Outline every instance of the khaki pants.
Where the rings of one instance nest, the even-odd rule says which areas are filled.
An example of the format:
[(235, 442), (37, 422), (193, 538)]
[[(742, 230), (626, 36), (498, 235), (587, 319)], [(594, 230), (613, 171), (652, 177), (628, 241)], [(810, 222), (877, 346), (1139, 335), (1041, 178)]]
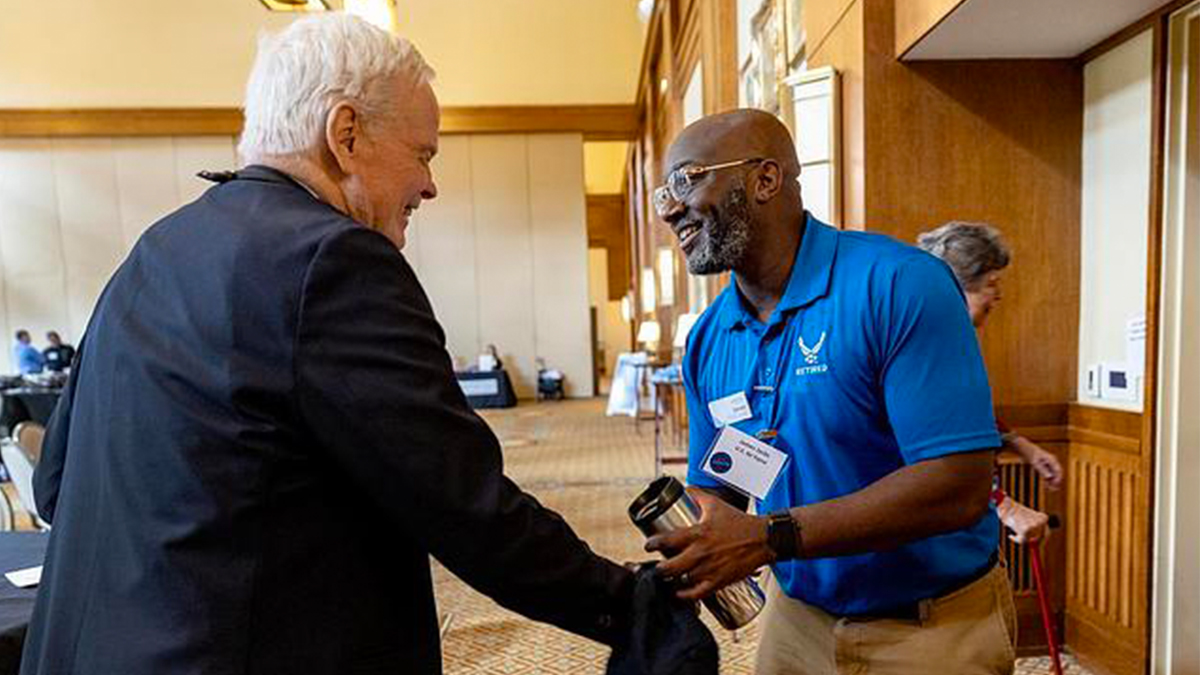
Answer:
[(1012, 593), (1003, 565), (997, 565), (982, 578), (945, 596), (924, 602), (921, 621), (892, 619), (858, 620), (833, 616), (784, 594), (772, 579), (762, 623), (756, 669), (757, 675), (996, 675), (1013, 673), (1015, 660), (1016, 616)]

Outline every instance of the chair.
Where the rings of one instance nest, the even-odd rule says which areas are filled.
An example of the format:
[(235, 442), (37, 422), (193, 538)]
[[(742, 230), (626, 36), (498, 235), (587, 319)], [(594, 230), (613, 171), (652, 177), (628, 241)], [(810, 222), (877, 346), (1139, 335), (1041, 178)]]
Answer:
[(0, 531), (10, 531), (15, 529), (15, 521), (13, 508), (7, 491), (0, 489)]
[(12, 433), (12, 438), (15, 443), (26, 455), (31, 463), (35, 466), (39, 462), (45, 432), (45, 428), (40, 424), (30, 421), (26, 421), (17, 424)]
[(38, 514), (34, 495), (33, 484), (34, 465), (26, 451), (11, 439), (3, 439), (0, 443), (0, 455), (9, 473), (21, 504), (30, 515), (35, 525), (40, 529), (48, 529), (49, 525), (42, 520)]

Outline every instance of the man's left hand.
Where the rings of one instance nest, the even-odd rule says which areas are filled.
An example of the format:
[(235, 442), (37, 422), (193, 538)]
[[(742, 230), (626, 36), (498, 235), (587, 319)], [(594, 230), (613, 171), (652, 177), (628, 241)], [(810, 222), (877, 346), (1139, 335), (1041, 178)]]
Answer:
[(728, 585), (746, 577), (762, 566), (771, 562), (774, 556), (767, 545), (767, 520), (763, 518), (749, 515), (733, 508), (720, 499), (697, 489), (689, 488), (689, 494), (702, 510), (701, 522), (692, 527), (651, 537), (644, 548), (648, 551), (660, 551), (670, 557), (658, 565), (658, 572), (665, 577), (675, 579), (682, 585), (677, 597), (689, 600), (699, 600)]

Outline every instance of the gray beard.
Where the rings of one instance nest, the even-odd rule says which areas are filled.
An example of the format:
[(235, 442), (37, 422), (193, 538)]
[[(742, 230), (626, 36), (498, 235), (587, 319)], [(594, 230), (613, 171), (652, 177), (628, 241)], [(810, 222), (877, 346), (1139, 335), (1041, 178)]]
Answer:
[(720, 206), (714, 219), (706, 219), (700, 235), (702, 239), (686, 259), (688, 270), (692, 275), (705, 275), (726, 272), (734, 269), (743, 260), (750, 241), (751, 221), (745, 189), (740, 187), (732, 189)]

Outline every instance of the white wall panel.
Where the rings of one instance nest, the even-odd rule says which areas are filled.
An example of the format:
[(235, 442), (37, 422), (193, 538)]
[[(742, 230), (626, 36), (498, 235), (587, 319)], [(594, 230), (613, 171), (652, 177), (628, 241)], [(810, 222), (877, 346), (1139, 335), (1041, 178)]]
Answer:
[(549, 366), (564, 371), (568, 395), (591, 395), (593, 377), (588, 289), (588, 264), (582, 145), (582, 136), (577, 134), (542, 134), (528, 136), (529, 178), (529, 203), (531, 226), (535, 351)]
[(518, 397), (533, 396), (536, 377), (534, 327), (533, 283), (526, 136), (474, 136), (470, 139), (473, 198), (476, 221), (476, 254), (480, 310), (480, 341), (484, 344), (494, 343), (512, 377)]
[(45, 345), (44, 335), (49, 330), (56, 330), (68, 341), (72, 341), (73, 335), (68, 329), (64, 277), (61, 272), (23, 274), (5, 279), (5, 301), (10, 332), (4, 336), (5, 354), (10, 365), (6, 372), (17, 372), (16, 364), (12, 358), (13, 332), (23, 328), (30, 331), (34, 344), (40, 347)]
[(470, 139), (464, 135), (441, 138), (439, 152), (431, 167), (440, 194), (435, 200), (424, 202), (417, 213), (418, 221), (409, 227), (409, 235), (416, 237), (411, 242), (420, 261), (419, 276), (447, 336), (447, 346), (452, 355), (459, 358), (463, 365), (480, 354), (479, 297), (476, 269), (474, 207), (472, 198)]
[(176, 162), (177, 192), (181, 204), (193, 201), (214, 184), (195, 176), (200, 170), (220, 171), (237, 168), (234, 138), (222, 136), (206, 136), (204, 137), (176, 137), (174, 141)]
[[(582, 140), (578, 135), (444, 137), (433, 169), (440, 197), (422, 205), (410, 226), (405, 253), (430, 297), (452, 353), (469, 362), (490, 342), (497, 345), (521, 397), (534, 396), (538, 355), (567, 374), (570, 393), (589, 396), (592, 376), (587, 287), (587, 261)], [(235, 166), (234, 140), (226, 137), (0, 140), (0, 345), (11, 346), (11, 333), (18, 328), (29, 329), (40, 347), (47, 329), (57, 330), (70, 342), (78, 342), (104, 284), (146, 227), (211, 187), (194, 174), (201, 169), (223, 170)], [(9, 347), (0, 359), (0, 371), (15, 372)]]
[(53, 144), (55, 177), (64, 262), (69, 275), (108, 276), (114, 271), (125, 250), (120, 221), (115, 160), (111, 138), (92, 139), (56, 139)]
[(168, 137), (122, 138), (113, 140), (121, 221), (121, 233), (126, 249), (130, 248), (148, 227), (172, 211), (181, 203), (175, 173), (175, 151), (173, 138)]
[(1100, 362), (1126, 362), (1126, 321), (1144, 313), (1147, 269), (1153, 57), (1151, 31), (1147, 31), (1088, 63), (1084, 69), (1084, 104), (1082, 154), (1081, 223), (1081, 277), (1078, 400), (1092, 404), (1140, 410), (1141, 404), (1092, 399), (1088, 397), (1086, 379), (1089, 366)]
[(35, 273), (61, 272), (63, 268), (63, 257), (54, 169), (54, 159), (50, 143), (40, 139), (19, 140), (9, 139), (0, 142), (0, 250), (3, 256), (5, 273), (8, 278)]

